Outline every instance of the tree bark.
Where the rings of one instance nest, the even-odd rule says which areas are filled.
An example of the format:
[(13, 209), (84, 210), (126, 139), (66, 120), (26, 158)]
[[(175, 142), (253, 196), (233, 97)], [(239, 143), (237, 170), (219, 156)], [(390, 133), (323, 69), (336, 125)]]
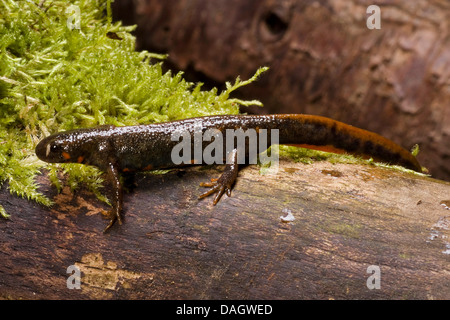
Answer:
[(235, 79), (237, 75), (248, 79), (259, 66), (270, 66), (270, 70), (258, 82), (239, 91), (243, 98), (260, 99), (266, 107), (242, 110), (256, 113), (303, 113), (323, 115), (379, 133), (408, 148), (418, 143), (422, 149), (418, 159), (436, 177), (450, 181), (450, 4), (447, 0), (389, 1), (376, 1), (381, 11), (381, 29), (367, 29), (366, 22), (369, 16), (366, 11), (374, 2), (370, 0), (323, 0), (319, 1), (299, 0), (187, 0), (151, 0), (141, 1), (115, 1), (116, 18), (139, 26), (136, 33), (141, 48), (169, 54), (168, 65), (173, 69), (184, 70), (188, 79), (219, 84)]
[[(226, 196), (214, 207), (211, 198), (197, 200), (203, 191), (199, 184), (219, 175), (221, 167), (197, 167), (173, 171), (163, 175), (136, 175), (134, 188), (124, 195), (125, 223), (115, 226), (106, 234), (101, 233), (108, 221), (99, 214), (106, 207), (89, 192), (82, 190), (73, 194), (67, 189), (57, 196), (44, 175), (39, 179), (44, 192), (55, 200), (56, 204), (49, 209), (10, 195), (5, 187), (0, 190), (0, 202), (12, 216), (10, 220), (0, 220), (0, 299), (449, 299), (450, 234), (449, 205), (450, 183), (412, 174), (366, 165), (332, 164), (328, 162), (317, 162), (311, 165), (282, 161), (276, 175), (261, 175), (257, 166), (249, 166), (242, 169), (230, 198)], [(67, 289), (67, 279), (77, 267), (81, 272), (80, 289)], [(290, 212), (296, 220), (284, 223), (281, 218)], [(379, 283), (373, 276), (380, 271)], [(368, 289), (379, 284), (380, 288)]]

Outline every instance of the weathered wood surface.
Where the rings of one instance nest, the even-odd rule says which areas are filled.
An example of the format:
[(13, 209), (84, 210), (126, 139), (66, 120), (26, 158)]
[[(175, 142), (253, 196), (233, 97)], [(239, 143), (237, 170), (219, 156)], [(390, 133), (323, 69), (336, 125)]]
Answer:
[[(265, 104), (265, 108), (252, 108), (253, 113), (306, 113), (326, 116), (379, 133), (408, 148), (420, 143), (421, 151), (418, 158), (437, 177), (450, 181), (450, 2), (446, 0), (385, 1), (359, 0), (214, 0), (121, 0), (114, 3), (117, 8), (115, 16), (129, 24), (139, 24), (136, 33), (141, 48), (170, 54), (167, 65), (174, 69), (183, 70), (189, 79), (219, 85), (234, 80), (237, 75), (247, 79), (261, 66), (270, 66), (270, 70), (256, 83), (240, 89), (238, 94), (250, 99), (259, 99)], [(375, 4), (381, 9), (381, 29), (369, 30), (366, 25), (368, 7)]]
[[(282, 299), (450, 299), (450, 211), (439, 203), (450, 199), (450, 184), (424, 177), (371, 166), (319, 163), (308, 165), (282, 161), (277, 175), (262, 176), (256, 166), (244, 167), (230, 198), (226, 196), (216, 206), (212, 206), (211, 199), (198, 200), (197, 196), (204, 190), (198, 184), (220, 174), (219, 168), (191, 168), (162, 175), (137, 175), (135, 188), (125, 195), (125, 224), (115, 227), (107, 234), (101, 233), (107, 222), (99, 213), (105, 207), (85, 190), (74, 195), (66, 191), (56, 196), (44, 176), (41, 180), (44, 191), (55, 199), (57, 205), (49, 209), (10, 195), (4, 186), (0, 192), (0, 202), (12, 215), (11, 220), (0, 220), (0, 299)], [(79, 267), (82, 273), (80, 290), (67, 288), (67, 269), (71, 264)], [(381, 272), (380, 289), (369, 290), (366, 283), (368, 277), (367, 268), (372, 265), (378, 266)], [(296, 219), (290, 223), (282, 222), (280, 217), (290, 210)]]

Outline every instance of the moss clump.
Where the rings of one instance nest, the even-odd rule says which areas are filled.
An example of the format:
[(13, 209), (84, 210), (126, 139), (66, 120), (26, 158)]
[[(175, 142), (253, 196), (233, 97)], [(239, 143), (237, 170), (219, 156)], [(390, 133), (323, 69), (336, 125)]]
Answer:
[[(225, 90), (219, 93), (216, 89), (204, 91), (201, 84), (195, 84), (184, 80), (182, 74), (163, 73), (161, 65), (163, 56), (135, 50), (135, 39), (130, 33), (135, 27), (112, 23), (109, 0), (84, 0), (69, 2), (54, 0), (30, 0), (26, 1), (0, 0), (0, 184), (8, 180), (11, 192), (48, 206), (52, 202), (40, 193), (34, 179), (43, 167), (50, 169), (50, 179), (59, 187), (58, 172), (61, 168), (67, 175), (69, 184), (73, 189), (83, 182), (100, 197), (99, 188), (101, 184), (100, 173), (95, 168), (79, 165), (49, 165), (37, 160), (34, 151), (35, 144), (44, 136), (63, 130), (109, 124), (120, 126), (159, 122), (204, 115), (223, 114), (237, 114), (241, 105), (260, 104), (256, 101), (245, 101), (230, 98), (230, 94), (236, 89), (253, 81), (266, 69), (262, 67), (249, 81), (241, 81), (238, 77), (234, 84), (228, 83)], [(8, 217), (4, 209), (0, 204), (0, 215)]]

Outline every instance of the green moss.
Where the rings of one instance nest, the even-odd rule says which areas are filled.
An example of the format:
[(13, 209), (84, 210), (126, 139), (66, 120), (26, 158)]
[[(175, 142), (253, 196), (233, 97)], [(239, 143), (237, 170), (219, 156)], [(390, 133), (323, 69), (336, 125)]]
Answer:
[(358, 239), (360, 236), (361, 231), (362, 227), (360, 225), (356, 224), (351, 224), (353, 225), (342, 223), (338, 223), (340, 224), (333, 224), (329, 226), (327, 226), (328, 230), (333, 233), (342, 235), (346, 237), (351, 238)]
[[(340, 163), (351, 164), (361, 164), (387, 168), (394, 170), (426, 177), (427, 173), (420, 173), (410, 169), (397, 165), (393, 165), (380, 162), (376, 162), (372, 159), (365, 159), (361, 157), (348, 154), (339, 154), (309, 149), (290, 146), (280, 146), (280, 150), (279, 154), (280, 158), (288, 159), (292, 161), (305, 163), (306, 164), (310, 164), (316, 161), (327, 161), (334, 164)], [(412, 152), (415, 157), (419, 151), (417, 144)]]
[(305, 148), (301, 148), (290, 146), (284, 146), (280, 145), (280, 158), (287, 158), (297, 162), (301, 162), (307, 164), (309, 164), (315, 161), (329, 160), (332, 161), (341, 155), (320, 151)]
[(412, 257), (410, 253), (409, 253), (401, 252), (403, 253), (399, 253), (399, 255), (398, 255), (400, 259), (407, 260), (411, 259)]
[[(247, 101), (231, 98), (232, 92), (254, 81), (267, 68), (261, 68), (250, 80), (242, 81), (238, 78), (234, 84), (227, 83), (224, 91), (219, 93), (217, 89), (202, 91), (202, 84), (195, 84), (184, 80), (182, 74), (163, 73), (161, 55), (135, 51), (135, 39), (130, 33), (135, 27), (112, 23), (109, 1), (101, 0), (82, 0), (71, 3), (79, 8), (80, 18), (80, 28), (69, 28), (68, 21), (75, 23), (73, 12), (68, 9), (70, 2), (54, 0), (50, 1), (34, 0), (22, 1), (0, 0), (0, 184), (8, 180), (11, 192), (48, 206), (52, 202), (39, 192), (34, 177), (44, 168), (48, 168), (51, 182), (60, 187), (60, 172), (65, 173), (67, 183), (74, 189), (83, 183), (105, 201), (99, 190), (102, 183), (98, 169), (80, 165), (50, 165), (37, 160), (34, 151), (35, 145), (43, 137), (55, 132), (76, 128), (110, 124), (121, 126), (152, 123), (204, 115), (225, 114), (238, 114), (240, 105), (260, 105), (259, 101)], [(0, 215), (7, 218), (7, 214), (0, 204)], [(120, 40), (107, 37), (112, 33), (117, 34)]]

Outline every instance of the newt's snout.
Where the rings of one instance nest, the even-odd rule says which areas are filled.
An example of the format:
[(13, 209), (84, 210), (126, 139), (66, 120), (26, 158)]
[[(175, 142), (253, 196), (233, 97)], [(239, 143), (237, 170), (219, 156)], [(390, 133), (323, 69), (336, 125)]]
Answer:
[(47, 162), (53, 163), (76, 162), (72, 160), (70, 141), (65, 137), (64, 133), (58, 133), (45, 138), (39, 142), (35, 149), (35, 153), (40, 160)]
[(35, 152), (37, 156), (40, 160), (48, 162), (48, 157), (50, 153), (50, 148), (51, 148), (49, 136), (39, 142), (37, 145), (35, 149)]

